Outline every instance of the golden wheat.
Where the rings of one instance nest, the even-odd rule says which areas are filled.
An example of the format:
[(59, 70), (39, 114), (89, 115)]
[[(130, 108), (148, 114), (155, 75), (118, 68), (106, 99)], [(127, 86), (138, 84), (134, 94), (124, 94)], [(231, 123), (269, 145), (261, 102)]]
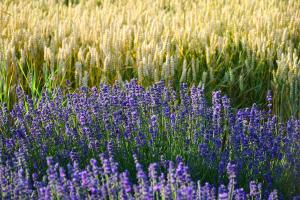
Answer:
[[(235, 0), (225, 1), (213, 0), (209, 1), (203, 0), (120, 0), (116, 1), (106, 0), (83, 0), (76, 4), (65, 5), (63, 1), (47, 0), (1, 0), (0, 5), (0, 58), (5, 61), (6, 72), (12, 76), (11, 87), (16, 87), (22, 76), (20, 66), (24, 72), (23, 77), (34, 70), (37, 76), (48, 76), (53, 78), (53, 84), (67, 78), (73, 81), (75, 86), (84, 85), (95, 85), (102, 81), (122, 80), (134, 76), (142, 83), (148, 84), (161, 79), (170, 79), (198, 83), (209, 83), (213, 86), (224, 84), (233, 86), (238, 85), (240, 91), (245, 92), (254, 87), (257, 83), (247, 84), (248, 79), (259, 76), (259, 78), (272, 79), (273, 83), (267, 87), (278, 88), (282, 80), (287, 85), (297, 85), (294, 80), (299, 80), (299, 65), (294, 57), (300, 55), (300, 1), (294, 0), (287, 1), (273, 0)], [(291, 58), (290, 48), (295, 56)], [(264, 74), (271, 74), (270, 77), (263, 77)]]

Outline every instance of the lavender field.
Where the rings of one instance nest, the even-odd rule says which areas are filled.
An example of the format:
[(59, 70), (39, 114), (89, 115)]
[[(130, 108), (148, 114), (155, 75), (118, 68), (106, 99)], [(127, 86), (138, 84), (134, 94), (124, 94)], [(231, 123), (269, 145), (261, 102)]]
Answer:
[(300, 200), (300, 0), (43, 0), (0, 0), (0, 200), (160, 200)]
[(0, 174), (2, 199), (280, 199), (284, 198), (289, 199), (299, 194), (300, 190), (300, 121), (292, 118), (285, 122), (279, 122), (271, 110), (272, 94), (268, 93), (266, 99), (267, 106), (261, 110), (254, 104), (250, 108), (236, 109), (231, 107), (229, 98), (218, 91), (213, 92), (211, 102), (204, 97), (204, 87), (188, 87), (183, 83), (178, 93), (162, 81), (146, 89), (138, 85), (136, 79), (123, 84), (117, 83), (112, 86), (104, 84), (94, 88), (80, 87), (77, 91), (63, 93), (59, 88), (53, 93), (43, 92), (42, 99), (38, 102), (24, 93), (21, 88), (17, 88), (18, 101), (10, 112), (3, 103), (1, 110), (0, 121), (1, 141), (1, 157)]

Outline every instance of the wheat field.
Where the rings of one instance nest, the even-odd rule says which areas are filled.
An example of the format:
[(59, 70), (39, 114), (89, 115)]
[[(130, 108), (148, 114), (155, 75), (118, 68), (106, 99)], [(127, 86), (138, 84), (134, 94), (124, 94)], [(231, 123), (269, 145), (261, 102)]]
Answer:
[(294, 0), (287, 1), (273, 0), (210, 0), (142, 0), (83, 0), (79, 1), (43, 0), (1, 0), (0, 8), (0, 100), (9, 104), (15, 101), (15, 89), (19, 84), (33, 96), (39, 96), (42, 88), (52, 89), (59, 86), (65, 88), (68, 79), (74, 89), (80, 86), (93, 86), (103, 82), (113, 83), (117, 80), (124, 81), (135, 77), (144, 87), (160, 80), (172, 80), (175, 87), (181, 82), (186, 82), (190, 85), (205, 85), (206, 91), (220, 89), (229, 95), (235, 106), (248, 106), (255, 102), (265, 105), (265, 95), (270, 88), (273, 92), (273, 111), (283, 118), (290, 116), (300, 117), (300, 97), (299, 93), (300, 81), (300, 1)]

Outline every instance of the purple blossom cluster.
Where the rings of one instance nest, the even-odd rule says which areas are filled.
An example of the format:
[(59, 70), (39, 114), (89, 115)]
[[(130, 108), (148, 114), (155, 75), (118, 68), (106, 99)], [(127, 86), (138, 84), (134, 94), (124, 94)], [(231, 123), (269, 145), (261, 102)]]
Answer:
[[(51, 94), (45, 90), (41, 99), (33, 99), (25, 95), (19, 87), (17, 91), (18, 101), (10, 112), (3, 104), (0, 110), (0, 153), (1, 199), (20, 198), (38, 198), (42, 199), (55, 198), (77, 199), (88, 198), (97, 199), (101, 198), (112, 199), (118, 198), (129, 199), (201, 199), (275, 199), (279, 197), (291, 198), (300, 194), (300, 120), (292, 118), (286, 122), (279, 121), (271, 111), (272, 94), (267, 94), (267, 110), (260, 110), (256, 104), (249, 108), (235, 109), (231, 107), (229, 98), (217, 91), (212, 94), (212, 104), (206, 100), (203, 86), (188, 88), (186, 84), (182, 84), (180, 90), (176, 91), (162, 81), (148, 88), (141, 87), (134, 79), (123, 84), (117, 83), (112, 86), (103, 84), (96, 88), (81, 87), (75, 92), (69, 91), (64, 94), (59, 88)], [(195, 180), (212, 183), (200, 187)], [(149, 170), (144, 170), (142, 166), (149, 166)], [(250, 188), (247, 191), (238, 188)], [(221, 185), (215, 190), (216, 185)], [(102, 166), (96, 165), (101, 162)]]
[[(46, 173), (41, 181), (38, 180), (38, 176), (35, 172), (30, 176), (29, 172), (20, 166), (15, 168), (10, 162), (0, 166), (1, 190), (1, 199), (39, 199), (43, 200), (60, 199), (70, 199), (74, 200), (85, 199), (186, 199), (191, 200), (198, 199), (213, 200), (218, 199), (223, 200), (234, 199), (238, 200), (257, 199), (262, 199), (262, 195), (261, 184), (251, 181), (249, 185), (250, 189), (249, 194), (242, 188), (238, 188), (230, 183), (226, 186), (222, 184), (217, 190), (214, 186), (208, 183), (201, 185), (199, 181), (193, 182), (188, 171), (188, 167), (184, 165), (182, 161), (176, 163), (169, 161), (166, 169), (166, 173), (158, 171), (158, 167), (164, 168), (157, 163), (150, 164), (148, 170), (148, 175), (135, 156), (135, 163), (137, 183), (133, 184), (130, 180), (129, 174), (127, 170), (121, 173), (118, 171), (118, 164), (110, 157), (103, 154), (99, 156), (101, 164), (98, 164), (97, 160), (91, 159), (89, 164), (83, 169), (79, 169), (79, 163), (75, 161), (71, 164), (67, 164), (67, 169), (65, 169), (55, 162), (52, 157), (47, 157), (47, 164), (48, 168)], [(230, 181), (235, 182), (235, 165), (230, 163), (227, 165)], [(268, 195), (268, 200), (275, 200), (279, 199), (276, 189)]]

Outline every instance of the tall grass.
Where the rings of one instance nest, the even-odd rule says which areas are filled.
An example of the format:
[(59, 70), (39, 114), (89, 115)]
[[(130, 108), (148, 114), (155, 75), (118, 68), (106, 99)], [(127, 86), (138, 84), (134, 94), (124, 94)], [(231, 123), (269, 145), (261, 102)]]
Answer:
[(70, 80), (74, 88), (80, 85), (97, 85), (103, 81), (111, 82), (137, 77), (140, 83), (146, 86), (161, 79), (172, 80), (178, 85), (182, 82), (198, 84), (204, 83), (207, 90), (221, 89), (231, 97), (235, 106), (249, 105), (253, 102), (264, 102), (266, 91), (271, 88), (274, 92), (274, 110), (283, 117), (291, 115), (300, 117), (298, 92), (299, 80), (300, 32), (300, 2), (295, 0), (287, 1), (272, 0), (242, 1), (238, 0), (224, 1), (214, 0), (210, 1), (198, 0), (189, 1), (179, 0), (121, 0), (117, 1), (107, 0), (65, 1), (53, 0), (48, 1), (14, 0), (2, 0), (0, 4), (0, 32), (1, 82), (0, 93), (1, 100), (11, 103), (15, 97), (11, 93), (19, 83), (28, 91), (38, 95), (42, 87), (52, 89), (59, 85), (64, 87), (65, 79)]

